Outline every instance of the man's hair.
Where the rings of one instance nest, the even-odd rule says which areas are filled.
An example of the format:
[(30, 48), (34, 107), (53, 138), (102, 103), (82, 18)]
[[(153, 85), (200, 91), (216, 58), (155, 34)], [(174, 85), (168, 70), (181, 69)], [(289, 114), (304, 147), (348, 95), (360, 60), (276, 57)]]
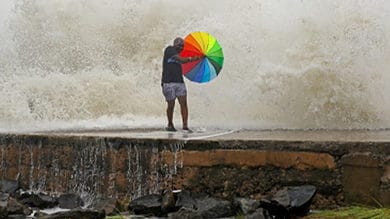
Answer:
[(174, 41), (173, 45), (176, 46), (180, 46), (184, 45), (184, 41), (181, 37), (177, 37)]

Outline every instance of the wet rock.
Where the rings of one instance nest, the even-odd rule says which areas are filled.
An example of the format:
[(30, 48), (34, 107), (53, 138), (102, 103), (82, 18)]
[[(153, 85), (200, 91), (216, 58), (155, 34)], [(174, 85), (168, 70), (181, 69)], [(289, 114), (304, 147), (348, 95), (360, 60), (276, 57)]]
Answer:
[(26, 215), (22, 214), (15, 214), (13, 215), (8, 215), (8, 219), (26, 219), (27, 218)]
[(260, 206), (263, 208), (267, 210), (268, 214), (269, 215), (273, 218), (287, 219), (290, 218), (290, 214), (288, 209), (287, 208), (276, 201), (272, 200), (262, 199), (260, 202)]
[(7, 218), (8, 214), (7, 207), (7, 202), (5, 201), (0, 201), (0, 218)]
[(183, 207), (190, 209), (196, 209), (196, 203), (195, 199), (194, 199), (189, 191), (185, 190), (181, 192), (177, 195), (177, 196), (176, 204), (175, 205), (177, 209), (179, 209)]
[(135, 214), (148, 215), (152, 215), (159, 216), (162, 214), (161, 209), (162, 198), (161, 196), (156, 194), (151, 194), (153, 195), (149, 195), (138, 198), (130, 202), (128, 210), (135, 213)]
[(288, 209), (289, 209), (290, 214), (300, 216), (307, 214), (309, 212), (311, 203), (315, 195), (317, 190), (315, 186), (309, 185), (303, 185), (305, 186), (287, 187), (279, 191), (274, 195), (273, 200), (277, 201), (278, 202)]
[(51, 208), (57, 205), (58, 203), (56, 199), (56, 198), (46, 195), (42, 193), (37, 194), (31, 193), (33, 194), (27, 193), (22, 193), (17, 196), (17, 200), (21, 203), (30, 207), (34, 207), (42, 209), (47, 208)]
[(104, 210), (105, 214), (109, 216), (115, 215), (119, 214), (119, 211), (117, 207), (117, 200), (113, 198), (100, 198), (96, 200), (95, 200), (93, 204), (90, 207), (93, 209), (100, 210)]
[(245, 216), (245, 219), (265, 219), (269, 217), (266, 217), (264, 213), (264, 209), (260, 208), (257, 209), (252, 213)]
[(173, 213), (169, 213), (168, 215), (168, 219), (203, 219), (202, 215), (194, 209), (192, 208), (190, 208), (183, 207), (179, 209), (179, 211)]
[(171, 190), (165, 190), (163, 194), (162, 199), (161, 208), (162, 212), (166, 213), (176, 211), (176, 202), (174, 194)]
[(10, 196), (8, 193), (4, 193), (0, 192), (0, 202), (2, 202), (7, 201)]
[(52, 214), (40, 217), (42, 219), (103, 219), (106, 217), (105, 216), (104, 212), (100, 212), (92, 210), (84, 209), (76, 209), (74, 210), (62, 212), (59, 212)]
[(7, 210), (10, 215), (19, 215), (17, 214), (30, 215), (32, 212), (33, 211), (24, 205), (18, 202), (17, 200), (13, 198), (9, 198), (7, 206)]
[(0, 218), (7, 218), (8, 214), (8, 210), (7, 209), (9, 194), (7, 193), (0, 193)]
[(19, 182), (15, 180), (11, 180), (3, 179), (0, 184), (1, 188), (1, 192), (13, 194), (14, 193), (20, 188)]
[(306, 185), (305, 186), (287, 187), (280, 190), (273, 196), (271, 200), (264, 199), (260, 201), (260, 206), (266, 209), (271, 216), (282, 218), (290, 218), (291, 215), (300, 216), (307, 214), (312, 201), (316, 193), (316, 186)]
[(234, 203), (238, 208), (238, 210), (242, 212), (245, 215), (255, 212), (260, 206), (260, 202), (256, 200), (243, 198), (235, 198)]
[(221, 200), (210, 197), (206, 197), (202, 198), (196, 199), (197, 212), (200, 213), (201, 216), (205, 218), (220, 218), (234, 216), (236, 211), (231, 202), (225, 200)]
[(61, 208), (68, 209), (72, 209), (77, 208), (83, 206), (84, 203), (83, 202), (79, 195), (72, 193), (65, 193), (67, 194), (62, 194), (58, 199), (59, 207)]

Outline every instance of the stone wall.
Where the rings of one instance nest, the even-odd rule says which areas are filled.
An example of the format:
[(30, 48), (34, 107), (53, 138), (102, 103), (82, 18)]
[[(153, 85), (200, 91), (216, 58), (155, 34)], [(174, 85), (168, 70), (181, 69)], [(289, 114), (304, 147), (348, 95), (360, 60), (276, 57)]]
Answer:
[(318, 208), (331, 207), (352, 203), (390, 206), (390, 144), (383, 142), (334, 142), (246, 141), (242, 140), (216, 141), (193, 140), (185, 142), (181, 141), (156, 139), (132, 139), (120, 138), (19, 135), (1, 135), (0, 140), (0, 174), (3, 179), (18, 179), (24, 188), (34, 191), (45, 191), (51, 193), (76, 192), (88, 199), (104, 196), (122, 199), (132, 199), (148, 194), (161, 192), (164, 188), (185, 189), (208, 193), (214, 196), (228, 198), (238, 196), (243, 197), (262, 198), (283, 186), (309, 184), (317, 186), (319, 191), (313, 204)]

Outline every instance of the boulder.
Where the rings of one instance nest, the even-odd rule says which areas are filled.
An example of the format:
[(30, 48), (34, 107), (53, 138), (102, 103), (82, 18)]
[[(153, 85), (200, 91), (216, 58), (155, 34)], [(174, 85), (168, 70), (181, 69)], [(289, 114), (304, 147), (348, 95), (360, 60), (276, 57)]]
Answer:
[(74, 210), (59, 212), (52, 214), (40, 217), (42, 219), (103, 219), (106, 217), (105, 216), (104, 212), (94, 211), (96, 210), (82, 209), (74, 209)]
[(55, 198), (45, 194), (41, 193), (37, 194), (31, 193), (24, 193), (17, 195), (17, 197), (16, 197), (19, 202), (30, 207), (35, 207), (40, 209), (49, 208), (55, 207), (58, 203), (56, 199)]
[(152, 195), (147, 195), (136, 199), (130, 202), (128, 209), (130, 211), (136, 214), (147, 215), (151, 215), (158, 216), (162, 215), (161, 207), (162, 199), (161, 195), (155, 194), (150, 194)]
[(263, 208), (267, 210), (270, 215), (279, 218), (290, 218), (292, 215), (297, 216), (302, 216), (306, 215), (309, 211), (310, 206), (313, 199), (317, 191), (315, 186), (309, 185), (303, 185), (305, 186), (285, 187), (277, 192), (270, 200), (266, 199), (261, 200), (260, 205)]
[(181, 207), (177, 212), (169, 213), (168, 215), (168, 219), (203, 219), (202, 215), (194, 209), (192, 208)]
[(8, 219), (26, 219), (27, 218), (26, 215), (22, 214), (15, 214), (13, 215), (8, 215)]
[(165, 190), (163, 193), (161, 206), (162, 212), (167, 213), (172, 212), (177, 210), (176, 207), (176, 202), (174, 193), (170, 190)]
[(288, 209), (291, 215), (302, 216), (308, 213), (310, 209), (309, 209), (317, 190), (315, 186), (309, 185), (303, 185), (305, 186), (286, 187), (279, 191), (274, 195), (272, 199), (278, 202)]
[(79, 195), (72, 193), (65, 193), (67, 194), (62, 194), (58, 199), (59, 207), (61, 208), (68, 209), (72, 209), (80, 207), (82, 207), (84, 204), (82, 200)]
[(252, 213), (245, 216), (245, 219), (266, 219), (266, 218), (268, 219), (269, 217), (266, 217), (264, 214), (264, 209), (260, 208), (257, 209)]
[(8, 214), (13, 215), (30, 215), (32, 212), (33, 211), (24, 205), (20, 203), (15, 199), (10, 197), (7, 204), (7, 208)]
[[(190, 192), (186, 190), (184, 190), (177, 194), (177, 198), (176, 203), (175, 205), (177, 209), (179, 209), (183, 207), (189, 209), (194, 209), (198, 208), (195, 206), (197, 205), (196, 201), (192, 196)], [(205, 194), (204, 196), (206, 196)]]
[(15, 180), (11, 180), (3, 179), (0, 184), (1, 188), (0, 192), (12, 194), (16, 192), (20, 187), (19, 182)]
[(260, 202), (256, 200), (244, 198), (235, 198), (234, 201), (235, 206), (237, 206), (238, 210), (244, 214), (245, 215), (250, 214), (256, 211), (260, 206)]
[(94, 201), (91, 206), (89, 206), (90, 208), (98, 210), (104, 210), (105, 214), (109, 216), (111, 216), (116, 215), (120, 213), (117, 207), (117, 200), (113, 198), (99, 198)]
[(288, 209), (287, 208), (276, 201), (273, 200), (263, 199), (260, 202), (260, 206), (265, 209), (267, 210), (268, 215), (272, 216), (271, 217), (271, 218), (286, 219), (290, 218), (290, 214)]
[(196, 203), (197, 211), (202, 217), (207, 218), (220, 218), (234, 216), (236, 212), (236, 211), (231, 202), (230, 201), (222, 200), (210, 197), (202, 197), (204, 198), (200, 198), (196, 199)]

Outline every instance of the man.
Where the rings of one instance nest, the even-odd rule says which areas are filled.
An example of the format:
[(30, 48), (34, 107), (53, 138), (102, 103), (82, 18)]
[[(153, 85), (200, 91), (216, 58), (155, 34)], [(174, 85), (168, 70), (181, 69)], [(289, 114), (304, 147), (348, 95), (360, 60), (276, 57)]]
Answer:
[(176, 131), (173, 122), (173, 115), (176, 97), (178, 99), (180, 106), (181, 110), (182, 122), (182, 126), (183, 130), (190, 131), (188, 127), (188, 115), (187, 98), (187, 94), (186, 87), (184, 83), (181, 64), (194, 61), (201, 59), (198, 56), (194, 57), (184, 57), (180, 56), (180, 52), (183, 50), (184, 44), (184, 40), (181, 38), (176, 38), (174, 41), (173, 46), (169, 46), (165, 49), (164, 54), (163, 61), (162, 84), (162, 90), (164, 95), (167, 102), (167, 109), (166, 111), (168, 120), (168, 124), (166, 128), (167, 131)]

